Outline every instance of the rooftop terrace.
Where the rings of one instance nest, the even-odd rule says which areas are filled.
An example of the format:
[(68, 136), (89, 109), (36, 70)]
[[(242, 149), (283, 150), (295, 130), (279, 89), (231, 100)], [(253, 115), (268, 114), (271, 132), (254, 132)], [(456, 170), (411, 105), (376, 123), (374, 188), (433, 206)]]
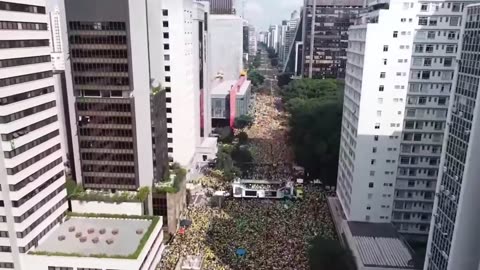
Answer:
[(72, 216), (51, 233), (31, 254), (41, 255), (91, 257), (104, 257), (136, 259), (143, 248), (143, 246), (158, 222), (158, 218), (143, 216), (139, 217), (129, 216), (99, 215), (95, 217), (79, 216)]

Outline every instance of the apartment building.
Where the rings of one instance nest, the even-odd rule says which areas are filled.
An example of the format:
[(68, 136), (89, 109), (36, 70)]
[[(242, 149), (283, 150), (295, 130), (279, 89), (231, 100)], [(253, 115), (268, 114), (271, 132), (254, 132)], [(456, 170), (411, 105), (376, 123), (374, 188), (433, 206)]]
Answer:
[(257, 37), (255, 28), (253, 25), (249, 25), (248, 28), (248, 51), (249, 57), (253, 58), (252, 59), (256, 56), (257, 52)]
[(477, 238), (480, 219), (478, 212), (479, 201), (477, 192), (480, 188), (478, 177), (480, 173), (479, 160), (480, 147), (478, 138), (480, 130), (480, 97), (479, 93), (480, 71), (478, 64), (480, 60), (480, 46), (478, 41), (480, 36), (480, 4), (474, 4), (464, 7), (463, 25), (458, 55), (458, 67), (449, 107), (449, 114), (448, 118), (437, 188), (428, 244), (425, 270), (477, 270), (479, 266), (479, 254), (480, 244)]
[(279, 46), (279, 41), (280, 35), (279, 30), (280, 32), (280, 27), (277, 25), (271, 25), (269, 28), (269, 32), (268, 39), (269, 39), (268, 43), (268, 47), (269, 47), (273, 48), (278, 54)]
[(413, 49), (416, 10), (411, 3), (393, 1), (388, 5), (382, 2), (372, 2), (368, 7), (371, 12), (358, 19), (357, 25), (351, 27), (348, 34), (349, 38), (347, 54), (344, 103), (341, 136), (337, 194), (347, 219), (351, 221), (390, 222), (394, 197), (398, 154), (400, 148), (405, 106), (410, 67), (410, 60)]
[(401, 234), (421, 240), (426, 240), (429, 229), (436, 185), (439, 169), (443, 138), (446, 125), (446, 119), (456, 62), (455, 58), (460, 38), (462, 15), (465, 5), (476, 1), (420, 1), (414, 4), (414, 8), (417, 12), (414, 22), (416, 28), (415, 32), (412, 56), (410, 62), (411, 67), (407, 86), (402, 85), (398, 87), (408, 87), (403, 123), (403, 129), (399, 151), (392, 220)]
[(0, 237), (0, 269), (24, 269), (20, 257), (33, 247), (62, 220), (67, 209), (64, 172), (57, 105), (50, 54), (48, 23), (49, 19), (45, 7), (46, 3), (42, 0), (32, 1), (21, 0), (17, 1), (0, 1), (0, 129), (1, 139), (0, 148), (3, 153), (0, 158)]
[[(379, 82), (372, 78), (361, 82), (356, 82), (355, 73), (346, 77), (346, 91), (343, 127), (343, 138), (341, 143), (339, 179), (343, 186), (339, 192), (344, 198), (346, 212), (355, 220), (378, 222), (393, 222), (401, 233), (410, 238), (425, 241), (428, 234), (438, 172), (450, 92), (455, 68), (455, 54), (457, 50), (460, 34), (462, 10), (467, 2), (463, 1), (453, 2), (413, 1), (396, 3), (388, 1), (369, 5), (376, 10), (367, 16), (368, 26), (378, 25), (389, 28), (391, 33), (386, 32), (378, 36), (363, 39), (365, 48), (369, 48), (380, 40), (391, 40), (390, 44), (384, 43), (381, 62), (373, 63), (374, 67), (365, 66), (357, 74), (366, 75), (366, 69), (373, 69), (379, 72)], [(352, 54), (347, 65), (347, 73), (356, 70), (355, 55)], [(364, 102), (364, 89), (378, 89), (373, 96)], [(364, 135), (373, 135), (372, 146), (359, 142)], [(373, 122), (373, 129), (360, 131), (364, 121)], [(393, 11), (389, 19), (372, 17), (375, 13), (384, 14)], [(362, 90), (359, 95), (349, 89), (352, 83)], [(376, 99), (375, 115), (364, 114), (364, 110), (371, 110)], [(354, 36), (350, 41), (353, 47), (357, 42)], [(355, 35), (355, 29), (361, 26), (353, 26), (351, 33)], [(372, 155), (370, 159), (363, 159), (367, 153)], [(356, 161), (357, 156), (362, 156), (362, 160)], [(357, 203), (363, 200), (363, 205)], [(376, 82), (372, 85), (365, 84)]]
[(345, 68), (347, 59), (348, 29), (354, 21), (363, 11), (364, 0), (305, 0), (302, 15), (304, 19), (302, 33), (303, 47), (302, 72), (303, 76), (309, 78), (337, 78), (341, 79), (345, 78)]

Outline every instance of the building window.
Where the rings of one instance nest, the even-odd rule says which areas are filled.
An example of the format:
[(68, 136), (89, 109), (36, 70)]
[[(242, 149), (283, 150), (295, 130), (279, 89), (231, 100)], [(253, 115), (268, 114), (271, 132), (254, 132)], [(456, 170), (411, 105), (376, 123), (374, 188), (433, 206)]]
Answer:
[(377, 151), (377, 147), (373, 147), (372, 149), (372, 153), (376, 153)]
[(381, 72), (380, 74), (380, 78), (385, 78), (386, 76), (386, 72)]
[(367, 206), (366, 208), (367, 210), (371, 210), (371, 206)]
[(373, 182), (369, 182), (369, 188), (373, 188), (374, 187), (374, 183)]
[(170, 55), (166, 54), (165, 56), (164, 54), (164, 60), (166, 61), (170, 61)]
[(163, 27), (169, 27), (169, 25), (168, 21), (163, 21)]
[(384, 45), (383, 47), (383, 51), (386, 52), (388, 52), (388, 45)]
[(393, 34), (393, 38), (397, 38), (398, 36), (398, 31), (394, 31)]
[(163, 38), (168, 39), (169, 39), (169, 33), (168, 32), (164, 32), (163, 34)]
[(379, 140), (379, 136), (377, 135), (374, 136), (374, 141), (378, 141)]
[(383, 59), (383, 64), (386, 65), (387, 65), (387, 59)]
[(166, 66), (164, 67), (165, 71), (169, 72), (170, 70), (170, 66)]
[(165, 82), (171, 82), (171, 77), (170, 76), (166, 76), (165, 78)]
[(168, 10), (164, 9), (162, 11), (162, 15), (164, 16), (168, 16)]
[(173, 153), (173, 148), (169, 147), (168, 149), (168, 153)]
[(169, 44), (164, 44), (164, 50), (169, 50), (170, 48)]

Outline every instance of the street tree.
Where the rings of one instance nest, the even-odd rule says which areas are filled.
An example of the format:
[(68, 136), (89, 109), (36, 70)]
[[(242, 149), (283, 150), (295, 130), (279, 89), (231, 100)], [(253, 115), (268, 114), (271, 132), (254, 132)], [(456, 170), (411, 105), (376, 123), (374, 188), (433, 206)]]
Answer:
[(334, 80), (322, 80), (303, 79), (291, 81), (287, 86), (282, 88), (281, 93), (286, 108), (290, 115), (289, 123), (290, 127), (289, 139), (293, 147), (296, 162), (300, 165), (304, 167), (310, 178), (320, 178), (326, 185), (335, 185), (337, 176), (338, 156), (340, 137), (340, 131), (342, 115), (343, 91), (343, 84)]
[(265, 78), (258, 70), (252, 69), (248, 71), (248, 78), (252, 83), (254, 86), (258, 86), (262, 85), (265, 79)]
[(236, 117), (234, 121), (234, 126), (236, 129), (240, 129), (242, 130), (246, 128), (251, 126), (253, 123), (253, 117), (249, 115), (241, 115), (237, 117)]

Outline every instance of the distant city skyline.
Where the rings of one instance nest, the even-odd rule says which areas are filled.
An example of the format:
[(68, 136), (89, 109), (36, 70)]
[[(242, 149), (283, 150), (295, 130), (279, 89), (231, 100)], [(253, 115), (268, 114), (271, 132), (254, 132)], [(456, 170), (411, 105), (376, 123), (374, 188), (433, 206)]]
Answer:
[(267, 31), (270, 24), (281, 24), (281, 21), (290, 19), (290, 14), (295, 10), (299, 10), (303, 4), (303, 0), (245, 0), (245, 18), (252, 24), (256, 27), (257, 31)]

